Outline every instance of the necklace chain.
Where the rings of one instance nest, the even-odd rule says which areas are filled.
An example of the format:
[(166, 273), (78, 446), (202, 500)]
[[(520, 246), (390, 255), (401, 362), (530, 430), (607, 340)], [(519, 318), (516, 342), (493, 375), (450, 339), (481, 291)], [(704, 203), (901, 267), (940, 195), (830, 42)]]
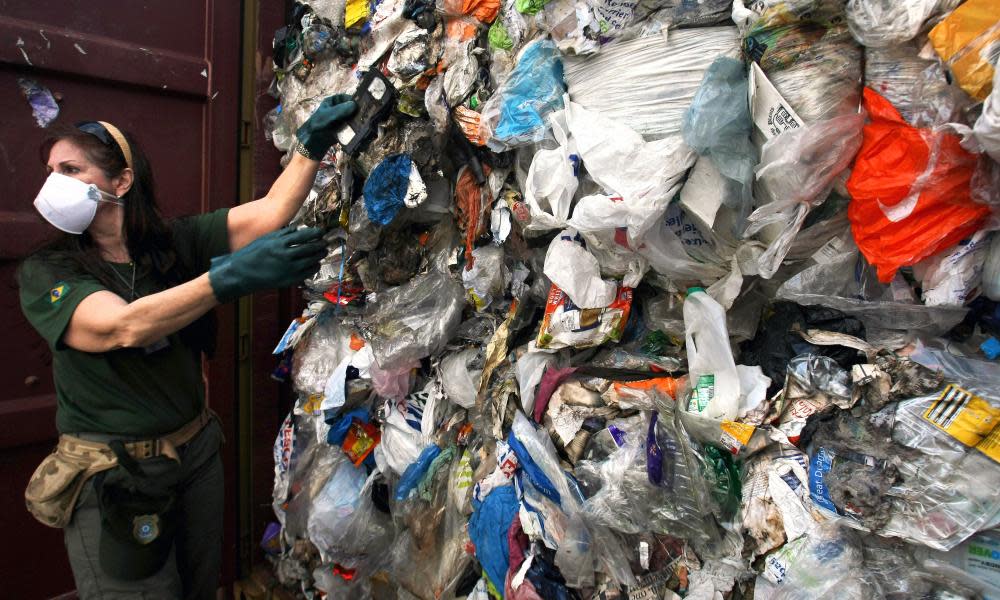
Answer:
[(135, 289), (136, 265), (134, 261), (130, 261), (132, 268), (131, 283), (122, 275), (114, 265), (111, 266), (111, 270), (125, 285), (129, 286), (130, 301), (136, 300)]

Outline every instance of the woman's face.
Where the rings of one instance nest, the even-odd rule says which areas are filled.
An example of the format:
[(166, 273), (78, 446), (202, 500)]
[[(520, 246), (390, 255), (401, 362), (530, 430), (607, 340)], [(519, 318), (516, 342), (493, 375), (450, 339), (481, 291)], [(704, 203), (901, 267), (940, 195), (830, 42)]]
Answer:
[[(59, 140), (52, 146), (46, 168), (48, 173), (56, 172), (82, 181), (89, 184), (95, 184), (101, 190), (116, 196), (120, 196), (126, 192), (129, 186), (125, 184), (123, 174), (110, 179), (106, 176), (103, 170), (89, 160), (83, 150), (68, 140)], [(127, 183), (131, 183), (131, 177)]]

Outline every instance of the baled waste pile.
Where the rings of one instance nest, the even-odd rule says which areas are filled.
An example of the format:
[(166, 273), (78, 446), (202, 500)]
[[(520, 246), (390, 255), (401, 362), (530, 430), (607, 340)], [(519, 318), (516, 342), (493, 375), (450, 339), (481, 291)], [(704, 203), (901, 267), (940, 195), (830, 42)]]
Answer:
[(297, 127), (331, 93), (355, 93), (360, 109), (323, 165), (296, 224), (324, 227), (330, 255), (303, 288), (308, 307), (279, 342), (276, 375), (292, 382), (298, 399), (275, 440), (274, 524), (262, 542), (282, 583), (307, 597), (430, 599), (1000, 598), (1000, 368), (1000, 238), (994, 213), (1000, 202), (999, 6), (995, 0), (759, 0), (748, 4), (716, 0), (316, 0), (295, 6), (274, 45), (278, 105), (267, 123), (275, 146), (291, 153)]

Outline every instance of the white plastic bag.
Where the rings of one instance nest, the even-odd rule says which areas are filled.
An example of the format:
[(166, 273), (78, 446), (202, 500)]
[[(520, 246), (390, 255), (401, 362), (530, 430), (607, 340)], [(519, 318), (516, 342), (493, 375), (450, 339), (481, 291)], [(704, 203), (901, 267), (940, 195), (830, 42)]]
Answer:
[(523, 227), (527, 233), (539, 232), (564, 227), (569, 216), (573, 198), (578, 186), (578, 181), (574, 162), (575, 146), (569, 135), (565, 120), (565, 111), (561, 110), (549, 116), (548, 120), (554, 137), (559, 146), (554, 149), (542, 149), (537, 151), (532, 159), (523, 188), (524, 200), (530, 211), (531, 221)]
[(445, 394), (449, 400), (464, 408), (472, 408), (475, 404), (477, 391), (483, 370), (470, 370), (467, 364), (477, 356), (478, 350), (470, 348), (462, 351), (449, 354), (442, 360), (440, 369), (441, 379)]
[(638, 242), (646, 232), (660, 221), (670, 201), (680, 188), (681, 180), (688, 169), (693, 165), (697, 155), (678, 136), (646, 143), (641, 135), (622, 123), (572, 102), (567, 102), (567, 122), (579, 153), (588, 172), (618, 206), (608, 207), (608, 196), (593, 195), (580, 199), (568, 224), (581, 231), (627, 227), (630, 242)]
[(566, 294), (575, 305), (581, 308), (603, 308), (611, 304), (617, 293), (617, 283), (601, 280), (600, 265), (597, 259), (583, 247), (575, 230), (566, 229), (552, 240), (546, 254), (543, 272), (556, 286)]
[(732, 420), (736, 418), (739, 408), (741, 384), (730, 345), (724, 309), (701, 288), (693, 288), (689, 291), (683, 307), (685, 326), (685, 335), (692, 394), (689, 411), (701, 413), (708, 418)]

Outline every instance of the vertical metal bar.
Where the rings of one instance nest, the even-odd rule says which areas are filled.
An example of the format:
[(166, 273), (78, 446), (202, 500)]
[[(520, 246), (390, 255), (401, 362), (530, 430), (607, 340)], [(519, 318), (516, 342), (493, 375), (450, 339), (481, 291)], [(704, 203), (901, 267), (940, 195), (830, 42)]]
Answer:
[[(253, 356), (252, 347), (253, 297), (243, 297), (238, 302), (238, 329), (239, 351), (237, 367), (238, 444), (238, 484), (237, 494), (239, 542), (237, 566), (238, 578), (248, 577), (253, 564), (253, 419)], [(254, 116), (254, 100), (256, 81), (255, 63), (259, 9), (258, 0), (242, 0), (241, 52), (240, 126), (238, 196), (240, 204), (253, 201), (253, 175), (254, 171), (253, 146), (255, 121)]]

